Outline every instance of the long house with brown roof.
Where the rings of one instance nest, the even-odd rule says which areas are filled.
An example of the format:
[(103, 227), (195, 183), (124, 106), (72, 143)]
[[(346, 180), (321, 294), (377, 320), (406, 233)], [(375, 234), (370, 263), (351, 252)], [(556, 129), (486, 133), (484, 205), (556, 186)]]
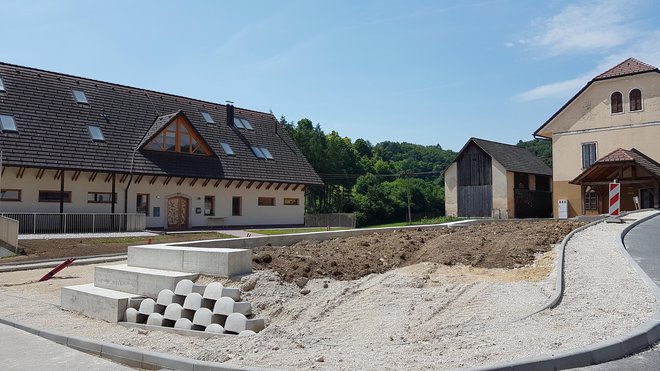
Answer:
[(179, 229), (213, 226), (300, 225), (304, 223), (304, 195), (307, 187), (323, 183), (282, 126), (272, 114), (110, 83), (4, 63), (0, 63), (0, 142), (2, 166), (0, 212), (56, 213), (145, 213), (148, 228)]
[(620, 209), (624, 211), (640, 208), (658, 208), (660, 204), (660, 93), (660, 71), (657, 67), (630, 58), (592, 79), (537, 130), (533, 135), (552, 140), (553, 154), (553, 193), (554, 215), (559, 217), (558, 204), (567, 205), (567, 216), (608, 213), (609, 208), (609, 183), (615, 180), (621, 184)]

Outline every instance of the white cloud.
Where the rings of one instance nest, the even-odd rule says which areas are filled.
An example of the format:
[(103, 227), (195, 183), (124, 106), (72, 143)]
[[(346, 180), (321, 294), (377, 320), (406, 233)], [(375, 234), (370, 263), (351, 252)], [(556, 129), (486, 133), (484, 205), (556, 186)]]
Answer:
[(564, 81), (556, 82), (539, 86), (519, 94), (514, 98), (521, 100), (530, 101), (547, 98), (562, 97), (566, 97), (566, 96), (576, 92), (589, 81), (592, 76), (584, 75), (576, 78)]
[(636, 7), (628, 2), (612, 0), (596, 1), (591, 0), (567, 6), (557, 14), (547, 19), (535, 22), (540, 25), (540, 30), (532, 37), (524, 41), (530, 45), (544, 50), (546, 55), (558, 55), (596, 52), (603, 52), (625, 44), (637, 35), (632, 22), (634, 16), (633, 11)]

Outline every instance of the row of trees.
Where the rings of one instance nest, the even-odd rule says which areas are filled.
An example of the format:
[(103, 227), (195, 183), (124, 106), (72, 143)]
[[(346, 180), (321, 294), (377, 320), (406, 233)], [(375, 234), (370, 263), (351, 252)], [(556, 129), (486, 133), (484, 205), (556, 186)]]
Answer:
[[(284, 116), (280, 120), (296, 144), (326, 184), (321, 187), (310, 187), (307, 193), (306, 208), (308, 213), (356, 212), (359, 226), (406, 220), (409, 209), (412, 214), (444, 215), (444, 180), (443, 171), (451, 164), (457, 153), (450, 150), (444, 150), (440, 145), (428, 146), (387, 141), (374, 145), (367, 140), (359, 138), (354, 141), (333, 131), (327, 134), (320, 127), (308, 119), (303, 119), (295, 123), (287, 121)], [(526, 142), (519, 142), (524, 146)]]

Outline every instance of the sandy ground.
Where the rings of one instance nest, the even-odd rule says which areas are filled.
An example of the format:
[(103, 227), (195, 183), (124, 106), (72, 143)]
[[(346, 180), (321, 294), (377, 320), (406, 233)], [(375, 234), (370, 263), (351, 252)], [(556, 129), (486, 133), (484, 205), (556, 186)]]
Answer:
[[(303, 295), (298, 285), (282, 278), (282, 274), (272, 270), (260, 270), (238, 282), (220, 281), (238, 287), (252, 281), (257, 286), (243, 294), (244, 299), (252, 301), (256, 317), (267, 318), (268, 327), (258, 335), (250, 337), (221, 337), (205, 339), (153, 331), (144, 332), (88, 318), (59, 308), (59, 289), (63, 286), (93, 282), (93, 266), (73, 266), (62, 272), (61, 277), (44, 283), (34, 283), (46, 270), (0, 273), (0, 316), (67, 333), (194, 358), (243, 365), (290, 369), (430, 369), (475, 366), (568, 350), (620, 334), (646, 321), (655, 310), (655, 302), (650, 292), (615, 247), (616, 236), (626, 226), (602, 223), (576, 235), (566, 249), (566, 295), (557, 309), (535, 313), (547, 300), (554, 290), (554, 251), (539, 253), (532, 264), (518, 268), (480, 268), (460, 264), (448, 265), (430, 262), (412, 264), (351, 280), (338, 280), (326, 277), (310, 279), (304, 287), (310, 293)], [(202, 277), (200, 281), (211, 282), (211, 277)]]

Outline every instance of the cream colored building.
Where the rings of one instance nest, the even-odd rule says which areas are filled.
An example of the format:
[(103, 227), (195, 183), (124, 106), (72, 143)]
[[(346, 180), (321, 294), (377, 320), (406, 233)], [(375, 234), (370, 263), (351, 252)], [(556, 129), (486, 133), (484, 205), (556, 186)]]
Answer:
[(447, 216), (509, 218), (542, 218), (551, 216), (551, 195), (552, 171), (543, 161), (524, 148), (475, 138), (471, 138), (460, 151), (454, 161), (445, 171), (445, 210)]
[(593, 79), (562, 107), (535, 132), (535, 136), (552, 140), (553, 156), (553, 205), (556, 216), (559, 200), (568, 200), (568, 216), (607, 213), (609, 208), (608, 183), (616, 179), (621, 183), (621, 210), (632, 210), (638, 207), (658, 207), (658, 186), (660, 174), (656, 174), (660, 157), (660, 71), (655, 67), (630, 58)]

